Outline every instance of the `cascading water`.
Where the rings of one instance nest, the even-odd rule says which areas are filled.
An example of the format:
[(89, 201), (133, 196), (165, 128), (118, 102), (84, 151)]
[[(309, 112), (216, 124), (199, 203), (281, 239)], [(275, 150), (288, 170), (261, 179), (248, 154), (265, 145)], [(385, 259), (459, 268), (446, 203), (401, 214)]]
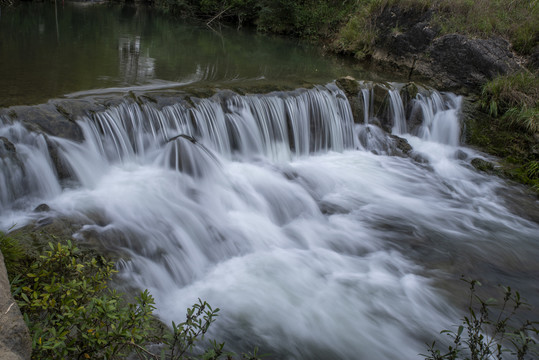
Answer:
[[(179, 103), (161, 108), (125, 103), (77, 121), (85, 135), (83, 143), (31, 133), (18, 123), (3, 122), (0, 131), (1, 230), (47, 215), (31, 213), (30, 209), (45, 201), (56, 215), (86, 219), (75, 237), (85, 242), (89, 233), (96, 234), (104, 247), (123, 253), (120, 275), (132, 286), (149, 289), (156, 296), (160, 317), (167, 322), (183, 319), (186, 309), (200, 297), (222, 311), (211, 335), (226, 341), (231, 350), (249, 349), (256, 345), (282, 359), (414, 359), (441, 329), (448, 328), (459, 319), (450, 293), (440, 289), (455, 287), (451, 279), (464, 273), (484, 279), (522, 285), (533, 293), (537, 291), (538, 225), (514, 214), (497, 192), (508, 186), (497, 178), (475, 172), (466, 159), (454, 156), (457, 151), (473, 156), (473, 150), (458, 147), (460, 97), (434, 92), (416, 96), (413, 105), (423, 116), (416, 136), (405, 133), (403, 102), (397, 91), (389, 90), (395, 133), (402, 134), (413, 147), (414, 157), (387, 156), (394, 140), (372, 123), (372, 106), (365, 105), (366, 122), (354, 125), (350, 106), (343, 93), (333, 85), (308, 90), (248, 96), (224, 93), (208, 99), (193, 99), (193, 105)], [(72, 175), (67, 184), (57, 179), (46, 141), (55, 143), (59, 158)], [(371, 91), (362, 93), (364, 104), (371, 104)]]

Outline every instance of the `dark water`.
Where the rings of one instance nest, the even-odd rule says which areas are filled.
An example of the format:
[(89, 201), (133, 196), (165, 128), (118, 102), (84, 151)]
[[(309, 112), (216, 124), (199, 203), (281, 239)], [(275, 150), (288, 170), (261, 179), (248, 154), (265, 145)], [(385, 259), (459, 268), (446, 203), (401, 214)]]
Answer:
[(53, 4), (36, 4), (2, 9), (0, 15), (0, 106), (42, 103), (49, 99), (77, 92), (99, 89), (138, 86), (173, 86), (177, 83), (209, 82), (215, 85), (222, 85), (249, 80), (262, 83), (266, 81), (294, 86), (307, 82), (324, 83), (346, 74), (365, 78), (364, 71), (345, 60), (323, 55), (321, 49), (285, 39), (260, 35), (247, 30), (238, 31), (233, 28), (211, 29), (203, 24), (192, 24), (170, 19), (141, 7), (108, 5), (96, 5), (85, 3), (58, 3), (57, 7)]

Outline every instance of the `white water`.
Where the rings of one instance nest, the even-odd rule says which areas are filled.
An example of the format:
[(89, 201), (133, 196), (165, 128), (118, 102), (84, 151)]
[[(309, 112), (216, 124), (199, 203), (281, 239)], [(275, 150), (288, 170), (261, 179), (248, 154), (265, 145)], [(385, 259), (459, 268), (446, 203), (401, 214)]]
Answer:
[[(193, 109), (179, 104), (158, 110), (150, 106), (123, 105), (80, 121), (86, 140), (81, 145), (65, 139), (54, 139), (77, 182), (64, 186), (55, 178), (42, 137), (27, 132), (17, 124), (0, 127), (0, 134), (15, 144), (24, 162), (29, 184), (20, 191), (2, 191), (0, 226), (1, 230), (43, 215), (30, 213), (31, 208), (45, 201), (56, 214), (87, 219), (76, 237), (83, 241), (88, 234), (99, 234), (104, 245), (128, 255), (120, 264), (121, 275), (129, 284), (150, 289), (157, 299), (160, 317), (167, 322), (184, 319), (185, 309), (200, 297), (222, 311), (211, 334), (235, 350), (248, 350), (255, 345), (281, 359), (415, 359), (440, 331), (457, 322), (459, 316), (450, 293), (462, 273), (489, 281), (521, 285), (522, 294), (538, 294), (538, 225), (513, 214), (499, 192), (514, 190), (497, 178), (477, 173), (468, 163), (474, 151), (458, 147), (460, 98), (447, 94), (420, 95), (416, 101), (425, 118), (418, 137), (405, 134), (420, 162), (407, 158), (382, 155), (390, 152), (389, 139), (375, 125), (354, 124), (344, 95), (332, 86), (292, 93), (241, 97), (231, 95), (197, 101)], [(2, 171), (5, 183), (15, 186), (20, 177), (15, 170)], [(391, 96), (395, 116), (405, 116), (396, 91)], [(469, 155), (468, 160), (457, 160), (456, 153), (459, 149)], [(369, 93), (362, 93), (367, 104)], [(401, 123), (396, 132), (406, 129)], [(93, 222), (96, 213), (101, 220)]]

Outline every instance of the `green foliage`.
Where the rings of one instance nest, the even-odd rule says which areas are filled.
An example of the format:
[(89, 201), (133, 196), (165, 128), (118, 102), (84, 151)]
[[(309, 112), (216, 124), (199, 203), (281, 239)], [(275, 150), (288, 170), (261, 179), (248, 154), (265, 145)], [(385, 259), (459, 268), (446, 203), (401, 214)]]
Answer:
[[(172, 323), (172, 332), (162, 332), (152, 314), (155, 307), (154, 299), (147, 290), (140, 293), (133, 303), (126, 302), (121, 294), (109, 289), (107, 284), (115, 272), (113, 263), (106, 260), (102, 257), (94, 257), (80, 250), (69, 241), (65, 243), (49, 244), (49, 249), (34, 262), (25, 274), (14, 279), (12, 283), (12, 292), (17, 301), (32, 335), (33, 359), (81, 359), (85, 358), (106, 359), (123, 359), (133, 353), (142, 359), (191, 359), (196, 358), (207, 359), (232, 358), (232, 354), (223, 351), (224, 344), (213, 341), (210, 348), (203, 350), (199, 356), (193, 355), (194, 348), (202, 340), (217, 316), (219, 309), (212, 309), (210, 305), (200, 300), (187, 310), (186, 320), (179, 324)], [(158, 345), (161, 349), (161, 354), (154, 354), (145, 347), (149, 344)], [(243, 355), (243, 359), (257, 359), (256, 350), (254, 355)]]
[(353, 15), (341, 29), (337, 39), (334, 45), (338, 50), (349, 53), (353, 53), (355, 57), (362, 60), (367, 57), (372, 53), (374, 46), (374, 42), (377, 36), (376, 29), (373, 22), (373, 17), (369, 15), (371, 10), (369, 7), (365, 7)]
[(436, 10), (435, 23), (441, 27), (443, 33), (460, 32), (485, 37), (493, 35), (500, 35), (510, 39), (516, 51), (523, 54), (529, 54), (539, 39), (539, 2), (527, 0), (515, 0), (511, 1), (501, 0), (438, 0), (434, 4)]
[(154, 0), (153, 4), (162, 11), (167, 14), (175, 16), (186, 17), (191, 17), (195, 15), (195, 11), (196, 9), (194, 1), (188, 0)]
[(535, 358), (539, 355), (539, 349), (533, 336), (539, 334), (538, 323), (527, 320), (519, 321), (516, 313), (521, 310), (524, 304), (518, 291), (514, 291), (509, 287), (504, 287), (504, 296), (500, 306), (496, 308), (497, 300), (490, 298), (486, 300), (477, 295), (476, 287), (481, 285), (477, 280), (466, 281), (470, 284), (470, 297), (467, 316), (465, 316), (456, 331), (450, 330), (444, 330), (440, 333), (446, 334), (450, 337), (452, 344), (448, 346), (447, 352), (443, 352), (437, 348), (435, 341), (429, 346), (426, 360), (453, 360), (460, 359), (481, 360), (494, 359), (501, 360), (507, 353), (520, 360)]
[(533, 134), (539, 132), (539, 80), (535, 74), (524, 72), (520, 72), (515, 74), (504, 76), (500, 76), (490, 81), (482, 87), (482, 105), (492, 116), (496, 117), (500, 116), (510, 125), (521, 128)]
[(153, 301), (147, 293), (142, 293), (136, 304), (122, 305), (120, 295), (112, 291), (105, 291), (114, 271), (113, 264), (101, 258), (86, 259), (77, 247), (68, 242), (64, 245), (60, 243), (56, 245), (50, 244), (50, 249), (35, 262), (24, 276), (14, 281), (14, 293), (32, 335), (33, 357), (37, 359), (59, 359), (85, 357), (109, 358), (125, 355), (126, 345), (129, 341), (138, 345), (150, 330), (144, 327), (153, 309)]
[(303, 0), (299, 1), (285, 0), (261, 0), (256, 2), (261, 6), (257, 16), (256, 24), (259, 31), (263, 31), (286, 34), (290, 34), (312, 39), (317, 38), (327, 38), (337, 32), (346, 17), (353, 7), (353, 2), (349, 1), (329, 0)]
[(17, 240), (13, 238), (8, 236), (0, 231), (0, 251), (4, 258), (4, 262), (8, 271), (10, 279), (19, 268), (19, 265), (24, 258), (24, 249)]

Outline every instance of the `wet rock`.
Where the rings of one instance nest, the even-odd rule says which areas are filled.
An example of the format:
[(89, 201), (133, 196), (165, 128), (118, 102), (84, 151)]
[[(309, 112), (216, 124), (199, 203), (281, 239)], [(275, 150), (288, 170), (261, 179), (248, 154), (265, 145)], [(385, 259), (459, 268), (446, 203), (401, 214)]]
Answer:
[(459, 160), (466, 160), (468, 157), (467, 153), (461, 150), (457, 150), (455, 153), (455, 158)]
[(473, 160), (472, 158), (471, 164), (474, 168), (480, 171), (487, 172), (492, 172), (494, 169), (494, 164), (490, 162), (483, 159), (478, 158), (474, 158)]
[(410, 133), (414, 133), (417, 128), (422, 125), (423, 121), (423, 113), (419, 107), (414, 106), (414, 100), (417, 96), (419, 92), (418, 86), (414, 82), (409, 82), (400, 90), (400, 94), (402, 99), (405, 112), (405, 116), (407, 120), (407, 126)]
[(374, 84), (372, 95), (373, 99), (372, 103), (373, 107), (373, 114), (377, 119), (379, 123), (381, 128), (387, 132), (391, 132), (392, 127), (393, 125), (389, 114), (390, 106), (389, 86), (385, 84)]
[(10, 283), (7, 274), (2, 253), (0, 251), (0, 359), (7, 360), (23, 360), (30, 359), (31, 355), (31, 341), (29, 331), (24, 321), (20, 310), (12, 296), (10, 290)]
[(24, 175), (24, 165), (20, 159), (19, 159), (15, 145), (8, 140), (8, 139), (4, 137), (0, 137), (0, 162), (3, 166), (7, 168), (11, 168), (11, 173), (19, 172)]
[(410, 155), (413, 149), (406, 139), (393, 135), (389, 134), (379, 127), (371, 124), (367, 126), (361, 126), (361, 127), (357, 134), (357, 139), (363, 148), (377, 155), (381, 154), (385, 155), (406, 157)]
[(3, 137), (0, 137), (0, 157), (3, 158), (15, 156), (16, 152), (16, 148), (14, 144), (10, 142), (7, 138)]
[(322, 214), (327, 215), (343, 214), (347, 214), (351, 212), (347, 209), (339, 205), (326, 201), (322, 200), (319, 204), (319, 208)]
[(50, 140), (49, 136), (45, 136), (50, 158), (54, 166), (58, 179), (62, 180), (71, 179), (72, 175), (70, 169), (70, 167), (66, 161), (60, 156), (58, 151), (58, 147), (56, 143)]
[(50, 207), (46, 204), (43, 203), (43, 204), (38, 205), (34, 210), (34, 212), (46, 212), (50, 211)]
[(393, 141), (395, 148), (399, 150), (402, 154), (407, 155), (409, 155), (413, 149), (412, 147), (406, 139), (394, 135), (390, 135), (390, 137)]
[(363, 105), (359, 97), (360, 87), (359, 83), (353, 77), (348, 76), (337, 79), (335, 83), (345, 94), (351, 107), (354, 122), (359, 123), (363, 122), (363, 115), (362, 111)]
[(360, 89), (360, 86), (357, 80), (350, 76), (345, 76), (347, 77), (342, 77), (336, 80), (336, 85), (345, 93), (347, 97), (357, 97), (359, 93)]
[(410, 157), (416, 162), (422, 164), (428, 164), (429, 162), (429, 160), (423, 155), (419, 153), (415, 153)]
[(78, 125), (75, 122), (68, 119), (62, 113), (58, 112), (57, 107), (51, 103), (34, 106), (18, 106), (13, 108), (17, 113), (19, 120), (30, 130), (77, 141), (82, 141), (83, 137), (82, 132)]

